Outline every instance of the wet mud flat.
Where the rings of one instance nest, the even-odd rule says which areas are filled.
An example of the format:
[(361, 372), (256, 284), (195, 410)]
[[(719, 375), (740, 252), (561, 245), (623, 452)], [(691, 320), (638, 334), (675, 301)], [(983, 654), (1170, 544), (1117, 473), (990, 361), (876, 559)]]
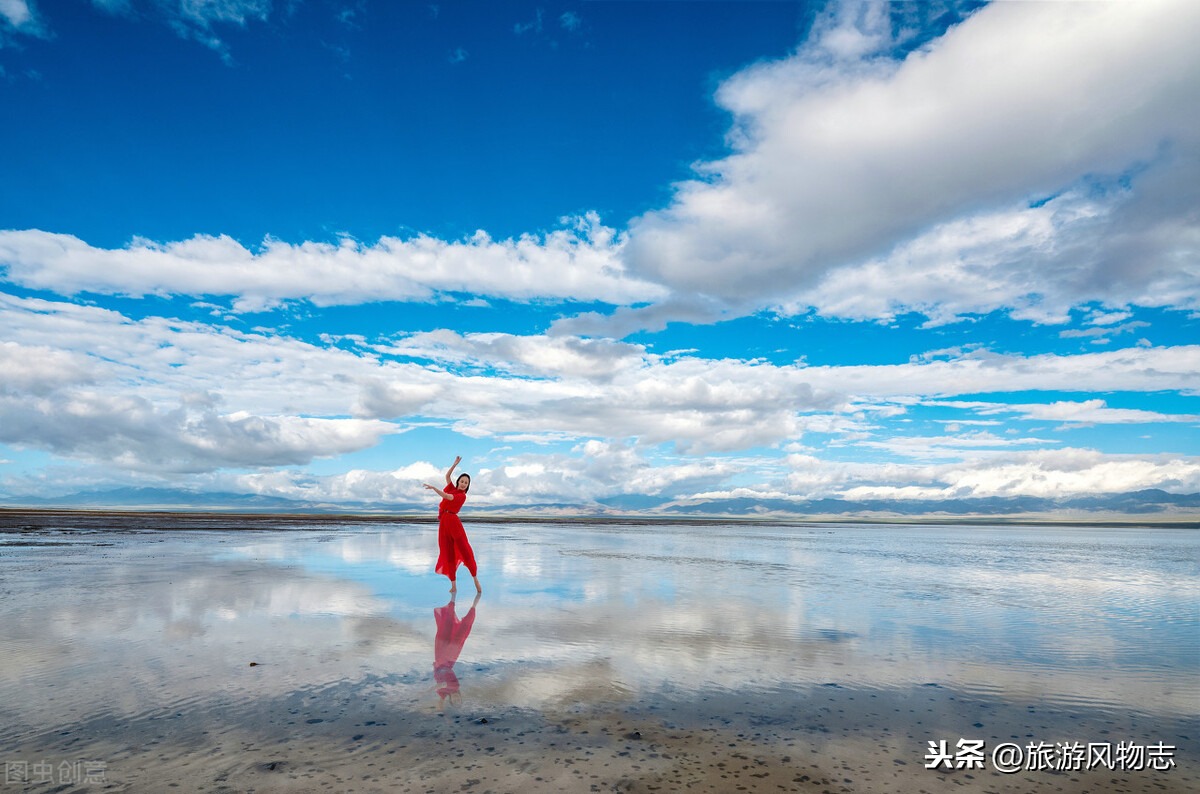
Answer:
[(1198, 789), (1196, 744), (1184, 723), (1148, 728), (1168, 744), (1178, 745), (1171, 770), (1022, 771), (1005, 775), (991, 768), (942, 771), (925, 769), (926, 737), (934, 734), (955, 741), (966, 718), (983, 727), (967, 732), (992, 744), (999, 741), (1105, 740), (1146, 733), (1148, 726), (1103, 715), (1065, 714), (1028, 705), (982, 702), (941, 687), (903, 692), (873, 692), (831, 687), (763, 700), (711, 693), (683, 703), (666, 697), (654, 703), (572, 705), (538, 711), (475, 702), (445, 713), (412, 702), (419, 680), (382, 679), (325, 687), (252, 704), (194, 702), (172, 713), (148, 713), (131, 718), (101, 717), (21, 737), (5, 736), (0, 754), (8, 757), (105, 759), (104, 782), (75, 787), (8, 784), (6, 791), (104, 791), (255, 792), (318, 791), (371, 792), (740, 791), (855, 792), (1189, 792)]

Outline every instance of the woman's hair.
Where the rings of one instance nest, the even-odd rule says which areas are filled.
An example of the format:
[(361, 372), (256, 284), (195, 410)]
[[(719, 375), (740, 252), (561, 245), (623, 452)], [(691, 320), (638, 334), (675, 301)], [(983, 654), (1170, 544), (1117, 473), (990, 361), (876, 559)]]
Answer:
[(465, 492), (469, 491), (470, 484), (471, 478), (469, 474), (464, 473), (460, 473), (456, 479), (455, 482), (456, 487), (458, 487), (458, 483), (462, 477), (466, 477), (468, 482), (466, 487), (462, 489)]

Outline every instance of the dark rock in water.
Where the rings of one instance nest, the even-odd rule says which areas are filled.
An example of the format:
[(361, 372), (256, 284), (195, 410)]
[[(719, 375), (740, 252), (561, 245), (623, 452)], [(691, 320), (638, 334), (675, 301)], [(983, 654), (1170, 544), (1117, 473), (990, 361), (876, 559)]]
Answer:
[(284, 762), (280, 761), (273, 761), (262, 765), (262, 768), (267, 771), (274, 771), (278, 768), (282, 766)]
[(250, 667), (259, 666), (260, 663), (256, 662), (250, 662), (249, 665)]
[(364, 734), (357, 734), (352, 737), (353, 742), (354, 741), (358, 741), (364, 738)]
[(480, 718), (477, 724), (488, 724), (488, 719), (486, 718)]
[(625, 738), (633, 740), (639, 740), (643, 738), (640, 732), (636, 730), (628, 734), (626, 734)]

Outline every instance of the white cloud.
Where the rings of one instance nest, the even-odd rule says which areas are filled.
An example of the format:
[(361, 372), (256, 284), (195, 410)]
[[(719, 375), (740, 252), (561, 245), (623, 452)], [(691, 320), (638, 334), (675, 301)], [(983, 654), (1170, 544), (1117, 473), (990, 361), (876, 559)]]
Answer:
[(1039, 446), (1054, 445), (1059, 443), (1051, 439), (1028, 437), (1023, 438), (998, 436), (988, 431), (978, 431), (957, 435), (929, 436), (889, 436), (883, 440), (860, 440), (855, 443), (860, 446), (882, 449), (901, 455), (922, 458), (961, 458), (965, 450), (975, 450), (979, 448), (996, 448), (1035, 445)]
[[(762, 498), (842, 498), (852, 500), (953, 499), (1022, 496), (1057, 498), (1090, 494), (1119, 493), (1156, 488), (1175, 493), (1193, 493), (1200, 490), (1200, 460), (1194, 456), (1112, 454), (1090, 449), (1066, 448), (1054, 450), (1004, 450), (972, 454), (961, 461), (930, 463), (877, 463), (825, 460), (811, 455), (793, 454), (786, 457), (787, 475), (773, 488), (749, 489), (740, 496)], [(733, 494), (719, 492), (699, 495), (712, 499)]]
[[(928, 481), (928, 485), (899, 486), (891, 484), (853, 486), (839, 492), (846, 499), (942, 499), (1006, 496), (1032, 496), (1053, 498), (1082, 494), (1119, 493), (1156, 488), (1174, 492), (1193, 493), (1200, 490), (1200, 459), (1166, 455), (1118, 455), (1101, 453), (1095, 450), (1067, 448), (1060, 450), (1042, 450), (1016, 454), (1006, 459), (978, 459), (914, 470), (915, 479)], [(897, 473), (894, 469), (887, 473), (895, 479)]]
[(332, 348), (322, 349), (299, 342), (156, 318), (133, 322), (118, 313), (94, 307), (0, 296), (0, 337), (13, 340), (0, 345), (0, 441), (36, 447), (79, 460), (105, 461), (124, 468), (202, 471), (216, 468), (299, 464), (373, 446), (383, 435), (402, 431), (399, 426), (369, 418), (343, 419), (361, 389), (354, 379), (379, 372), (378, 362)]
[(482, 506), (502, 504), (541, 502), (581, 503), (621, 494), (662, 496), (716, 484), (745, 468), (738, 461), (716, 458), (678, 462), (650, 462), (628, 442), (592, 439), (581, 444), (568, 455), (517, 455), (500, 467), (482, 472), (477, 479), (476, 500)]
[(94, 378), (94, 366), (87, 356), (43, 346), (26, 346), (11, 342), (0, 342), (0, 394), (7, 392), (25, 392), (38, 395), (43, 395), (63, 386), (88, 383)]
[[(841, 317), (884, 317), (915, 308), (943, 321), (965, 312), (1014, 307), (1016, 316), (1045, 321), (1061, 319), (1064, 308), (1089, 300), (1196, 308), (1198, 137), (1200, 117), (1200, 4), (1147, 3), (992, 3), (900, 62), (874, 55), (891, 45), (881, 16), (831, 14), (794, 57), (747, 68), (722, 84), (717, 101), (735, 115), (732, 156), (698, 167), (699, 178), (678, 185), (672, 205), (634, 221), (624, 255), (635, 271), (681, 292), (708, 294), (743, 308), (789, 302)], [(1103, 193), (1089, 192), (1097, 175), (1110, 180)], [(1031, 200), (1062, 194), (1050, 203), (1030, 207)]]
[(193, 403), (165, 411), (138, 397), (76, 390), (34, 399), (24, 396), (0, 395), (0, 443), (28, 445), (84, 461), (100, 462), (131, 470), (200, 472), (222, 467), (250, 467), (307, 464), (317, 457), (330, 457), (376, 445), (382, 435), (399, 431), (394, 425), (379, 421), (352, 419), (327, 419), (290, 416), (268, 417), (239, 412), (220, 414), (209, 405)]
[(440, 293), (454, 291), (520, 300), (543, 298), (595, 300), (618, 304), (662, 298), (663, 289), (627, 275), (619, 259), (620, 240), (592, 214), (544, 236), (495, 241), (481, 231), (465, 241), (447, 242), (422, 235), (408, 240), (386, 237), (369, 246), (346, 238), (337, 244), (307, 242), (295, 245), (269, 239), (255, 252), (226, 236), (198, 236), (186, 241), (161, 244), (139, 239), (123, 249), (98, 249), (72, 236), (38, 231), (0, 231), (0, 264), (8, 281), (69, 296), (83, 291), (126, 295), (169, 294), (237, 296), (236, 309), (254, 311), (286, 300), (309, 300), (320, 306), (392, 300), (432, 301)]
[[(1058, 334), (1062, 338), (1089, 338), (1107, 337), (1124, 333), (1128, 333), (1143, 327), (1149, 327), (1149, 323), (1138, 321), (1134, 321), (1117, 325), (1097, 325), (1084, 329), (1065, 329)], [(1088, 323), (1093, 324), (1093, 320)]]
[(952, 359), (891, 365), (858, 365), (807, 367), (803, 369), (805, 380), (815, 388), (837, 388), (855, 399), (891, 399), (963, 395), (988, 392), (1037, 391), (1081, 391), (1085, 392), (1178, 390), (1191, 395), (1200, 394), (1200, 346), (1186, 345), (1171, 347), (1139, 347), (1075, 355), (1044, 354), (1027, 356), (976, 351)]
[[(666, 507), (716, 499), (797, 500), (830, 498), (852, 500), (939, 500), (1026, 496), (1056, 498), (1158, 489), (1173, 493), (1200, 492), (1200, 457), (1163, 454), (1111, 454), (1092, 449), (974, 451), (962, 460), (906, 463), (878, 463), (832, 459), (796, 452), (783, 458), (761, 457), (650, 460), (629, 443), (590, 440), (568, 454), (514, 454), (502, 467), (474, 471), (470, 505), (475, 509), (552, 504), (595, 513), (599, 500), (626, 495), (657, 497), (668, 500)], [(317, 476), (290, 469), (249, 473), (218, 472), (188, 479), (191, 486), (203, 491), (244, 493), (324, 504), (377, 503), (420, 509), (431, 504), (422, 482), (441, 483), (443, 470), (431, 463), (419, 461), (392, 471), (354, 470), (339, 474)], [(139, 473), (135, 479), (114, 478), (109, 471), (103, 479), (86, 469), (37, 479), (10, 477), (5, 480), (7, 492), (55, 494), (85, 485), (145, 484), (172, 475), (165, 471)]]
[(36, 25), (36, 20), (32, 8), (26, 0), (0, 0), (0, 19), (16, 30)]
[(1020, 414), (1019, 418), (1084, 423), (1140, 424), (1161, 422), (1174, 423), (1185, 423), (1200, 422), (1200, 415), (1190, 414), (1167, 414), (1139, 409), (1127, 409), (1109, 408), (1101, 398), (1082, 401), (1060, 401), (1044, 404), (1014, 404), (952, 401), (932, 402), (926, 403), (930, 405), (968, 409), (984, 415), (1011, 413)]
[(1126, 311), (1108, 311), (1094, 310), (1086, 320), (1086, 324), (1091, 325), (1109, 326), (1130, 318), (1133, 313)]
[(527, 23), (515, 23), (513, 28), (515, 34), (520, 35), (524, 33), (532, 31), (536, 33), (541, 33), (543, 29), (543, 12), (540, 8), (536, 10), (535, 17)]
[[(888, 320), (904, 312), (921, 312), (934, 324), (950, 323), (965, 314), (1007, 310), (1015, 318), (1047, 323), (1067, 322), (1071, 308), (1094, 300), (1108, 304), (1194, 309), (1200, 306), (1200, 294), (1196, 290), (1200, 267), (1191, 252), (1200, 251), (1200, 231), (1176, 217), (1127, 218), (1151, 198), (1126, 190), (1098, 200), (1079, 193), (1068, 194), (1035, 208), (1021, 207), (978, 214), (936, 225), (933, 229), (895, 247), (886, 256), (831, 270), (816, 285), (780, 299), (778, 309), (790, 315), (814, 308), (819, 315), (860, 320)], [(1136, 252), (1136, 239), (1160, 249), (1161, 256)], [(1112, 250), (1127, 250), (1138, 266), (1112, 259)], [(1080, 331), (1064, 331), (1064, 336), (1103, 335), (1103, 326)], [(1181, 164), (1169, 161), (1156, 168), (1175, 169)], [(1138, 327), (1128, 324), (1110, 330), (1114, 333)]]
[[(698, 487), (711, 487), (746, 467), (739, 460), (715, 459), (680, 461), (650, 461), (628, 442), (590, 440), (582, 443), (570, 454), (517, 454), (497, 468), (472, 471), (471, 506), (480, 508), (537, 503), (584, 505), (605, 497), (621, 494), (659, 495), (693, 491)], [(225, 490), (322, 503), (373, 502), (406, 504), (435, 504), (421, 483), (441, 484), (445, 470), (423, 461), (392, 471), (355, 470), (336, 475), (314, 476), (290, 470), (247, 474), (217, 474), (207, 480), (207, 488)]]
[(639, 307), (620, 306), (612, 313), (586, 312), (555, 320), (551, 325), (551, 333), (571, 335), (604, 336), (621, 339), (639, 330), (658, 331), (665, 329), (670, 322), (684, 322), (696, 324), (711, 324), (727, 315), (727, 309), (716, 301), (699, 296), (690, 296), (683, 298), (672, 296), (662, 301)]
[(157, 0), (158, 5), (176, 18), (188, 21), (205, 29), (214, 23), (231, 23), (243, 26), (248, 19), (266, 20), (272, 8), (271, 0)]
[(436, 506), (436, 501), (422, 485), (427, 482), (440, 486), (444, 481), (444, 470), (424, 461), (419, 461), (388, 471), (380, 471), (356, 469), (335, 475), (315, 476), (291, 470), (243, 474), (219, 473), (207, 479), (206, 486), (212, 490), (240, 492), (319, 503), (335, 503), (373, 502), (407, 504), (426, 503)]
[[(1200, 310), (1200, 222), (1194, 185), (1200, 182), (1200, 57), (1192, 43), (1200, 32), (1200, 6), (1194, 3), (990, 4), (897, 62), (887, 54), (920, 34), (914, 10), (869, 3), (832, 3), (793, 57), (748, 67), (722, 84), (716, 99), (735, 116), (729, 158), (699, 166), (699, 178), (679, 185), (672, 205), (632, 221), (628, 240), (590, 215), (548, 234), (494, 242), (482, 232), (461, 241), (384, 238), (373, 244), (265, 241), (254, 251), (225, 236), (166, 242), (136, 240), (121, 250), (98, 249), (74, 237), (31, 230), (0, 231), (0, 265), (14, 283), (69, 295), (83, 291), (138, 295), (153, 293), (235, 296), (240, 312), (300, 299), (323, 305), (380, 300), (432, 300), (451, 291), (514, 299), (598, 300), (623, 306), (610, 316), (589, 313), (555, 322), (555, 333), (623, 336), (639, 328), (661, 329), (670, 320), (706, 322), (764, 307), (856, 319), (887, 320), (905, 311), (924, 312), (933, 324), (999, 309), (1036, 322), (1065, 322), (1072, 307), (1095, 301), (1111, 309), (1088, 323), (1110, 326), (1123, 306), (1138, 305)], [(165, 5), (195, 30), (267, 16), (264, 0)], [(954, 6), (938, 6), (921, 16), (959, 15)]]
[[(555, 333), (623, 336), (639, 328), (661, 329), (670, 320), (706, 322), (760, 308), (883, 321), (903, 312), (921, 311), (935, 324), (998, 309), (1038, 322), (1064, 322), (1070, 308), (1095, 300), (1110, 310), (1087, 321), (1098, 327), (1113, 325), (1129, 304), (1200, 310), (1200, 226), (1195, 187), (1200, 180), (1200, 57), (1192, 43), (1200, 32), (1200, 6), (1194, 3), (992, 3), (896, 62), (889, 53), (914, 43), (932, 18), (962, 15), (954, 4), (899, 8), (883, 3), (833, 2), (792, 57), (747, 67), (722, 84), (716, 100), (734, 115), (730, 157), (699, 166), (698, 178), (679, 185), (672, 205), (632, 221), (628, 239), (590, 215), (549, 233), (495, 242), (481, 232), (463, 241), (383, 238), (374, 244), (264, 241), (256, 250), (223, 236), (164, 242), (137, 240), (120, 250), (98, 249), (75, 237), (32, 230), (0, 231), (0, 267), (15, 284), (64, 293), (234, 295), (237, 311), (257, 310), (283, 301), (310, 300), (319, 305), (380, 300), (434, 300), (450, 291), (517, 299), (597, 300), (622, 306), (611, 316), (589, 313), (555, 322)], [(269, 0), (164, 0), (156, 7), (183, 32), (221, 50), (212, 26), (268, 18)], [(0, 0), (11, 21), (28, 12), (24, 0)], [(129, 11), (131, 5), (95, 0), (106, 9)], [(515, 30), (540, 30), (541, 16)], [(578, 19), (568, 11), (558, 21), (569, 28)]]
[[(272, 0), (150, 0), (144, 12), (159, 16), (181, 37), (199, 42), (218, 53), (226, 63), (233, 63), (227, 44), (214, 32), (214, 25), (233, 25), (243, 27), (250, 21), (266, 22), (272, 10)], [(134, 0), (91, 0), (94, 6), (114, 15), (130, 16), (136, 13)]]
[(465, 364), (498, 369), (515, 374), (563, 376), (602, 380), (610, 380), (620, 372), (658, 358), (647, 353), (642, 346), (602, 339), (598, 340), (569, 337), (527, 336), (499, 333), (481, 333), (461, 334), (447, 329), (406, 335), (389, 344), (372, 346), (377, 352), (457, 364)]
[[(882, 423), (911, 403), (988, 392), (1056, 390), (1200, 392), (1200, 346), (1134, 348), (1077, 355), (1000, 355), (977, 349), (894, 365), (820, 366), (649, 354), (637, 345), (564, 337), (428, 332), (378, 344), (356, 340), (343, 350), (334, 339), (321, 346), (286, 337), (154, 317), (135, 320), (99, 307), (0, 295), (0, 373), (6, 374), (7, 433), (25, 444), (91, 459), (107, 454), (120, 461), (171, 459), (174, 466), (268, 465), (367, 447), (385, 433), (431, 422), (475, 438), (636, 441), (643, 445), (673, 444), (679, 452), (692, 455), (785, 445), (810, 433), (833, 434), (844, 444), (856, 440), (878, 441)], [(1085, 403), (1062, 414), (1061, 421), (1112, 421), (1115, 409)], [(1122, 421), (1163, 421), (1149, 413), (1119, 415)], [(87, 415), (110, 426), (106, 431), (87, 427)], [(960, 406), (971, 413), (989, 403)]]
[[(3, 49), (10, 37), (17, 34), (45, 39), (53, 38), (53, 34), (38, 11), (37, 5), (30, 0), (0, 0), (0, 49)], [(0, 65), (0, 80), (8, 75), (4, 68)], [(27, 76), (37, 77), (37, 72), (28, 71)]]

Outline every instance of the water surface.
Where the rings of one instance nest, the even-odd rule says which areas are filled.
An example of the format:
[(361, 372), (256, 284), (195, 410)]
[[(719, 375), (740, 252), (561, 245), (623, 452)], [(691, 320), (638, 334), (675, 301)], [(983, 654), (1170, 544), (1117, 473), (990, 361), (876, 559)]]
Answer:
[[(1187, 790), (1193, 785), (1200, 709), (1200, 544), (1195, 530), (1151, 528), (673, 523), (467, 522), (485, 590), (478, 603), (466, 572), (453, 605), (444, 578), (434, 575), (436, 525), (380, 521), (43, 515), (14, 522), (0, 536), (0, 760), (103, 759), (109, 785), (133, 791), (173, 784), (186, 790), (281, 790), (301, 779), (365, 791), (477, 786), (484, 790), (673, 788), (823, 790), (958, 789)], [(922, 768), (928, 741), (963, 737), (997, 741), (1163, 742), (1177, 747), (1174, 770), (1079, 775), (1029, 770), (1016, 775), (940, 773)]]

